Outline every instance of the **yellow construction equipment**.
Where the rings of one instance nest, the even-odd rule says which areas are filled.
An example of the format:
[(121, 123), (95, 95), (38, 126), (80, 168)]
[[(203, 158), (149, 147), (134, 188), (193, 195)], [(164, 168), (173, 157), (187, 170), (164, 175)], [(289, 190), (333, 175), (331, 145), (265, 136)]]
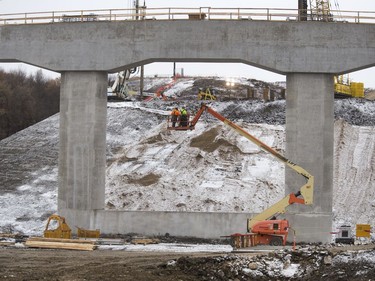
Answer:
[(56, 214), (54, 214), (49, 217), (44, 233), (44, 237), (47, 238), (56, 238), (71, 239), (71, 230), (67, 223), (66, 224), (65, 218)]
[(371, 238), (371, 225), (367, 224), (356, 224), (356, 236), (357, 238), (362, 237), (367, 238)]
[[(332, 12), (330, 0), (309, 0), (310, 14), (309, 13), (310, 19), (308, 16), (308, 5), (307, 0), (298, 0), (299, 18), (300, 21), (306, 21), (309, 19), (313, 21), (320, 21), (331, 22), (335, 20), (340, 17), (340, 9), (338, 1), (336, 0), (331, 1), (336, 8), (335, 13), (339, 13), (335, 17)], [(348, 75), (340, 75), (334, 77), (334, 98), (364, 98), (364, 84), (359, 82), (351, 82)]]
[[(44, 233), (44, 238), (51, 238), (70, 239), (72, 238), (71, 229), (67, 223), (64, 217), (60, 216), (56, 214), (52, 214), (48, 219), (46, 227)], [(89, 230), (78, 227), (77, 226), (78, 231), (77, 232), (77, 237), (80, 238), (99, 238), (100, 234), (100, 230)]]
[(231, 235), (234, 248), (240, 248), (264, 244), (277, 246), (286, 244), (289, 228), (289, 221), (285, 219), (277, 219), (278, 216), (284, 214), (289, 206), (293, 204), (313, 205), (314, 183), (314, 177), (302, 167), (292, 162), (276, 151), (240, 127), (206, 105), (202, 104), (200, 109), (192, 120), (187, 122), (186, 126), (174, 127), (168, 123), (167, 129), (172, 130), (186, 131), (194, 129), (203, 112), (207, 112), (244, 137), (256, 145), (264, 151), (270, 154), (300, 175), (307, 181), (300, 187), (299, 191), (289, 194), (285, 197), (257, 215), (247, 220), (247, 234), (236, 233)]
[(216, 96), (212, 93), (211, 92), (210, 88), (206, 88), (206, 89), (204, 92), (200, 87), (198, 95), (198, 100), (216, 100)]
[(334, 94), (336, 98), (364, 98), (364, 83), (358, 82), (354, 82), (350, 81), (349, 76), (339, 75), (341, 76), (335, 76), (334, 79)]
[(77, 228), (77, 236), (80, 238), (99, 238), (100, 236), (100, 230), (89, 230), (78, 227)]

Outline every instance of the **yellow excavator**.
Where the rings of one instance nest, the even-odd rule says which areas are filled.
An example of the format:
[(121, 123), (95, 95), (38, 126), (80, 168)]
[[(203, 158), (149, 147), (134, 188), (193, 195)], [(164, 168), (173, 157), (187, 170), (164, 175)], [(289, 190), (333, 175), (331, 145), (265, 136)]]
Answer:
[(264, 151), (270, 154), (300, 175), (306, 180), (305, 184), (301, 186), (297, 192), (289, 194), (284, 198), (259, 214), (247, 220), (247, 229), (248, 233), (245, 234), (237, 233), (230, 235), (234, 248), (241, 248), (263, 244), (270, 245), (285, 245), (290, 227), (289, 222), (285, 219), (277, 220), (277, 216), (285, 213), (288, 206), (294, 204), (313, 205), (314, 181), (314, 177), (303, 168), (292, 162), (276, 151), (234, 123), (227, 119), (217, 112), (205, 104), (202, 104), (199, 110), (192, 120), (189, 120), (185, 126), (173, 127), (168, 120), (167, 130), (185, 131), (194, 129), (203, 112), (207, 112), (252, 142)]

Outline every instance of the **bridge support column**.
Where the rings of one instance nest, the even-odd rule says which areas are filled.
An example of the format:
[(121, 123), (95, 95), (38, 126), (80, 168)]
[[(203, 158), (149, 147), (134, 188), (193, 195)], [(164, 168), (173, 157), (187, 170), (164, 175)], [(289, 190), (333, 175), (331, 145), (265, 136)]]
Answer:
[[(332, 206), (333, 172), (334, 111), (333, 76), (329, 74), (292, 73), (287, 75), (286, 120), (286, 154), (287, 158), (306, 169), (315, 178), (314, 201), (313, 206), (291, 206), (288, 210), (287, 217), (290, 221), (291, 225), (296, 231), (297, 241), (314, 242), (331, 242), (330, 230), (332, 232)], [(287, 194), (296, 192), (305, 182), (303, 178), (290, 169), (286, 169), (285, 180)]]
[(65, 72), (61, 75), (60, 108), (60, 133), (59, 166), (58, 213), (66, 217), (69, 225), (87, 228), (93, 228), (94, 210), (104, 209), (105, 187), (106, 150), (107, 84), (107, 72)]

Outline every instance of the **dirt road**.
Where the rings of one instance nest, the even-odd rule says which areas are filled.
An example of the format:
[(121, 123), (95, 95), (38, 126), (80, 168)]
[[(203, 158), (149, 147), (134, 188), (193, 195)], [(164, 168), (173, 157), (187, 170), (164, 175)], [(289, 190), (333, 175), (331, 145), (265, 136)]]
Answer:
[(174, 281), (178, 280), (185, 281), (189, 281), (202, 280), (181, 271), (175, 270), (168, 270), (167, 263), (183, 256), (192, 256), (196, 257), (205, 256), (216, 256), (213, 254), (206, 254), (198, 253), (188, 254), (141, 252), (113, 251), (109, 250), (99, 250), (86, 252), (82, 251), (35, 249), (18, 249), (0, 248), (0, 280), (12, 280), (16, 281), (21, 280), (72, 280), (76, 281), (87, 280), (96, 280), (151, 281)]
[(0, 248), (0, 280), (28, 281), (37, 280), (81, 281), (86, 280), (100, 281), (104, 280), (143, 281), (204, 281), (209, 280), (222, 281), (235, 280), (239, 281), (258, 280), (301, 280), (310, 281), (323, 280), (336, 281), (340, 280), (362, 281), (375, 280), (375, 244), (370, 245), (338, 247), (309, 246), (293, 251), (287, 249), (263, 253), (224, 253), (220, 254), (208, 253), (176, 253), (154, 252), (135, 252), (120, 250), (97, 250), (87, 252), (83, 251), (16, 248)]

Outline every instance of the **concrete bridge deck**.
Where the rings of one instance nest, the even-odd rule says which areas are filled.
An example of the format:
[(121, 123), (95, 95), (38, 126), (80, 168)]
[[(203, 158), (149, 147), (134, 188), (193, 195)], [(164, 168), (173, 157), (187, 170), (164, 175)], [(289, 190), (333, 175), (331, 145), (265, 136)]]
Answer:
[(1, 26), (0, 43), (1, 43), (0, 62), (24, 62), (58, 72), (67, 71), (99, 71), (114, 72), (129, 67), (156, 62), (236, 62), (248, 64), (282, 74), (291, 73), (328, 73), (337, 74), (359, 70), (374, 66), (374, 25), (362, 24), (333, 24), (321, 22), (282, 22), (260, 21), (200, 21), (183, 20), (179, 21), (131, 21), (68, 23), (31, 25)]

